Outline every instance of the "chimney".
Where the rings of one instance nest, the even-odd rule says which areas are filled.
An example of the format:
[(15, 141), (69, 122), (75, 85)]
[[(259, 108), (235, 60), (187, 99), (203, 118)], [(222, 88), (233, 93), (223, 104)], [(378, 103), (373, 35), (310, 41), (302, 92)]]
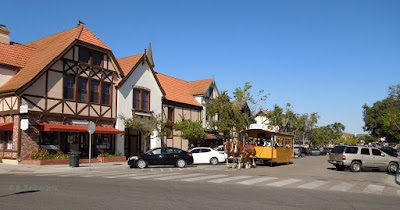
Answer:
[(10, 39), (8, 35), (10, 32), (10, 30), (5, 27), (7, 26), (3, 25), (0, 24), (0, 43), (1, 43), (9, 45), (10, 43)]

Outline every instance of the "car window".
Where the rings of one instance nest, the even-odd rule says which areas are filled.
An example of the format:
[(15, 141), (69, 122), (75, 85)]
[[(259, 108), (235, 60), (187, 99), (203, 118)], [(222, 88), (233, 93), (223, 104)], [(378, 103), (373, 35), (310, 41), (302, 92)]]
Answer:
[(357, 154), (358, 150), (358, 148), (356, 147), (347, 147), (346, 152), (348, 154)]
[(182, 150), (177, 148), (173, 148), (173, 152), (176, 153), (181, 153), (182, 151)]
[(195, 149), (190, 152), (192, 153), (199, 153), (200, 151), (200, 149)]
[(157, 155), (161, 154), (161, 150), (162, 152), (161, 148), (157, 148), (159, 149), (155, 149), (151, 151), (151, 154), (156, 155)]
[(361, 150), (361, 154), (368, 155), (370, 155), (369, 149), (367, 148), (362, 148)]
[(347, 147), (345, 146), (336, 146), (332, 149), (332, 153), (342, 154), (343, 153), (345, 148)]
[(166, 154), (174, 153), (174, 152), (173, 148), (166, 148), (165, 151)]
[(377, 149), (372, 149), (372, 154), (375, 156), (381, 156), (381, 151), (380, 151)]
[(201, 152), (210, 152), (212, 150), (208, 149), (201, 149)]

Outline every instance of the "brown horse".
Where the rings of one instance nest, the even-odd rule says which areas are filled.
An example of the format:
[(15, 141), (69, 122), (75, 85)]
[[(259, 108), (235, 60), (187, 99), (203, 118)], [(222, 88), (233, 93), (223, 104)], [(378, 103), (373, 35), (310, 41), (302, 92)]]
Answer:
[[(246, 147), (244, 151), (243, 156), (244, 161), (243, 161), (246, 165), (246, 169), (249, 168), (251, 168), (251, 166), (256, 167), (255, 161), (256, 151), (255, 147), (254, 145), (250, 145)], [(252, 160), (252, 161), (249, 160), (253, 159)]]
[(243, 143), (237, 140), (235, 140), (235, 144), (234, 144), (228, 140), (224, 142), (225, 149), (225, 153), (226, 153), (228, 157), (226, 160), (227, 166), (229, 169), (229, 162), (228, 160), (231, 155), (233, 158), (233, 164), (232, 168), (234, 168), (238, 167), (238, 169), (240, 169), (243, 156), (244, 147)]
[(229, 157), (233, 154), (234, 148), (232, 143), (228, 140), (224, 142), (224, 150), (227, 156), (226, 161), (227, 166), (229, 169), (229, 160), (228, 162)]

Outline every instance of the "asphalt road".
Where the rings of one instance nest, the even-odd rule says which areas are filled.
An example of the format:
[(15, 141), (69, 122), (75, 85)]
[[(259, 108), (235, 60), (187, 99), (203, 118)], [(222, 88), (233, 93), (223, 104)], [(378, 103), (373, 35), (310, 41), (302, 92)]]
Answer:
[[(335, 171), (326, 161), (326, 157), (308, 157), (294, 160), (294, 164), (274, 167), (260, 166), (254, 169), (242, 170), (227, 169), (225, 165), (212, 166), (206, 165), (194, 166), (181, 170), (171, 167), (152, 167), (144, 170), (130, 169), (126, 166), (122, 165), (111, 168), (93, 168), (98, 171), (90, 172), (82, 168), (78, 170), (60, 169), (58, 174), (53, 169), (52, 173), (8, 173), (0, 175), (0, 209), (144, 209), (373, 209), (384, 208), (399, 209), (400, 203), (399, 186), (393, 184), (393, 176), (384, 172), (369, 171), (360, 173), (342, 172)], [(173, 177), (177, 178), (177, 176), (207, 176), (248, 177), (248, 179), (218, 183), (207, 181), (200, 181), (186, 182), (179, 179), (167, 179)], [(246, 185), (237, 183), (238, 181), (263, 179), (267, 177), (273, 177), (277, 180), (303, 180), (296, 184), (290, 184), (284, 187), (272, 187), (265, 184), (273, 181), (258, 182)], [(356, 184), (352, 189), (345, 192), (328, 190), (343, 182)], [(380, 194), (369, 193), (363, 192), (363, 189), (371, 184), (375, 186), (383, 186), (385, 190)], [(317, 182), (326, 182), (324, 186), (309, 189), (299, 188), (301, 184), (307, 184)], [(157, 178), (150, 178), (148, 174), (156, 174)], [(131, 177), (148, 177), (138, 180)]]

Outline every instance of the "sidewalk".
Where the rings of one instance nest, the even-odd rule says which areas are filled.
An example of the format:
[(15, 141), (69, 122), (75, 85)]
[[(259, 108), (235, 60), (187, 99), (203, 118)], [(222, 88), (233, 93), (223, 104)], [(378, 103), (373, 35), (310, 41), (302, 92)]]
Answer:
[[(10, 164), (0, 163), (0, 174), (8, 173), (23, 174), (28, 174), (32, 173), (36, 174), (45, 173), (60, 173), (58, 172), (75, 173), (89, 171), (89, 163), (80, 164), (80, 167), (69, 167), (69, 165), (14, 165)], [(129, 166), (124, 162), (112, 162), (108, 163), (91, 163), (91, 171), (111, 171), (129, 169)]]

